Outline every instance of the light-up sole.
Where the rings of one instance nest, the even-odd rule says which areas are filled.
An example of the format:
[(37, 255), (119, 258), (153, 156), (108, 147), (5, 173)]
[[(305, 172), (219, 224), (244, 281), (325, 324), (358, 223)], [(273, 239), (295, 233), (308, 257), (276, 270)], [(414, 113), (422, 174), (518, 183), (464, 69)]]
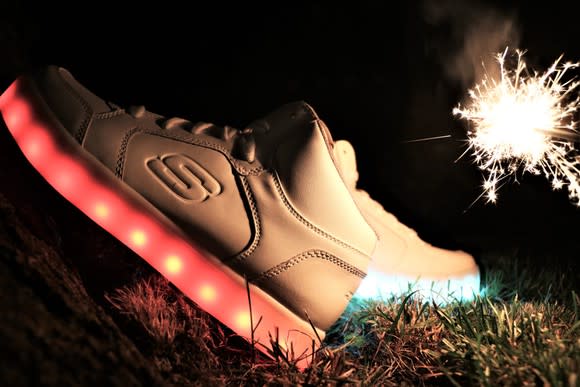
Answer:
[(301, 319), (266, 293), (253, 285), (249, 285), (250, 293), (248, 298), (247, 285), (243, 278), (199, 247), (173, 223), (135, 191), (118, 179), (95, 158), (83, 149), (65, 130), (46, 104), (31, 81), (25, 78), (19, 78), (0, 97), (0, 110), (8, 128), (24, 155), (37, 171), (63, 196), (91, 219), (139, 255), (203, 309), (248, 341), (254, 340), (256, 347), (266, 354), (273, 337), (284, 351), (288, 349), (300, 368), (307, 366), (314, 350), (319, 346), (319, 340), (324, 338), (325, 332), (318, 329), (314, 330), (310, 323)]
[(440, 305), (444, 305), (454, 301), (467, 301), (472, 300), (475, 296), (480, 294), (480, 277), (479, 273), (467, 274), (460, 277), (441, 280), (434, 280), (418, 278), (412, 278), (400, 275), (390, 275), (370, 270), (353, 297), (361, 299), (386, 300), (393, 296), (398, 296), (407, 294), (413, 292), (424, 301), (433, 301)]

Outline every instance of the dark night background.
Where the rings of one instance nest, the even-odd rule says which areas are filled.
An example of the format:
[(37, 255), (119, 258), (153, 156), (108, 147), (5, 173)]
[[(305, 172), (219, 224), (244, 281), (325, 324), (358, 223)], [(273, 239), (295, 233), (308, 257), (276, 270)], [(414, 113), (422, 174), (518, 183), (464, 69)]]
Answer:
[[(546, 178), (528, 175), (500, 189), (498, 204), (472, 203), (480, 194), (481, 175), (468, 157), (455, 161), (465, 150), (465, 125), (450, 114), (453, 107), (464, 98), (476, 65), (508, 44), (526, 49), (529, 64), (544, 71), (561, 53), (570, 61), (580, 61), (580, 44), (577, 38), (578, 13), (570, 1), (555, 0), (537, 5), (527, 1), (379, 1), (345, 2), (331, 6), (316, 2), (272, 2), (268, 5), (189, 1), (178, 7), (170, 2), (108, 3), (77, 1), (75, 6), (59, 7), (53, 2), (0, 1), (0, 90), (4, 90), (21, 72), (51, 63), (67, 68), (78, 80), (100, 97), (123, 106), (139, 103), (160, 114), (241, 127), (285, 103), (302, 99), (313, 105), (336, 139), (351, 140), (357, 152), (361, 187), (430, 243), (450, 248), (461, 247), (496, 262), (524, 258), (541, 270), (560, 263), (577, 279), (580, 210), (568, 200), (566, 192), (553, 192)], [(161, 385), (170, 379), (181, 385), (207, 377), (204, 363), (191, 360), (197, 348), (186, 340), (182, 347), (153, 348), (151, 337), (113, 308), (102, 295), (150, 275), (153, 270), (56, 194), (25, 161), (2, 123), (0, 126), (0, 344), (0, 382), (4, 385)], [(449, 139), (414, 143), (405, 141), (449, 134)], [(251, 352), (237, 351), (230, 360)], [(153, 365), (159, 360), (170, 367)]]
[[(57, 8), (50, 1), (40, 4), (12, 1), (3, 5), (0, 15), (1, 83), (3, 89), (21, 72), (38, 65), (57, 64), (69, 69), (79, 80), (98, 95), (122, 105), (143, 104), (153, 112), (241, 127), (287, 101), (305, 100), (315, 108), (337, 138), (350, 139), (358, 153), (360, 186), (407, 224), (417, 229), (427, 240), (446, 247), (460, 246), (468, 249), (516, 251), (520, 254), (536, 254), (551, 259), (575, 260), (580, 242), (576, 226), (580, 212), (567, 198), (566, 192), (553, 192), (546, 178), (526, 175), (518, 183), (502, 187), (497, 205), (486, 205), (483, 200), (468, 208), (480, 192), (480, 175), (468, 156), (454, 162), (465, 149), (465, 125), (451, 116), (451, 109), (464, 97), (467, 86), (449, 71), (451, 59), (461, 54), (463, 42), (472, 29), (484, 46), (506, 22), (513, 23), (513, 30), (531, 65), (544, 70), (562, 52), (569, 60), (580, 60), (580, 45), (577, 38), (577, 12), (569, 7), (572, 2), (551, 1), (549, 5), (531, 5), (527, 2), (435, 2), (445, 15), (436, 21), (428, 3), (375, 1), (329, 6), (318, 3), (276, 2), (266, 6), (246, 3), (190, 2), (180, 7), (163, 2), (141, 3), (122, 11), (120, 5), (79, 2), (71, 8)], [(405, 140), (450, 134), (450, 139), (404, 144)], [(476, 31), (483, 20), (488, 28)], [(9, 184), (16, 187), (22, 182), (14, 181)], [(42, 196), (35, 203), (42, 206)], [(488, 57), (492, 52), (479, 52)]]

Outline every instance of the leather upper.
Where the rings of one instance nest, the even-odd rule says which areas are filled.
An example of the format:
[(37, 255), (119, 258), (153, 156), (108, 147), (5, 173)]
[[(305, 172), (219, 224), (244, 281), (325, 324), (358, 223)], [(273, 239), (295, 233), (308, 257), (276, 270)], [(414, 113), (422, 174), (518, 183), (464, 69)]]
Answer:
[(318, 328), (327, 329), (339, 316), (364, 277), (376, 244), (376, 235), (360, 213), (333, 160), (331, 134), (311, 108), (304, 102), (288, 104), (241, 130), (202, 123), (196, 125), (184, 120), (170, 120), (140, 108), (122, 109), (99, 98), (82, 86), (65, 69), (50, 67), (33, 78), (38, 89), (65, 129), (93, 156), (177, 224), (202, 246), (273, 296), (304, 319), (310, 319)]

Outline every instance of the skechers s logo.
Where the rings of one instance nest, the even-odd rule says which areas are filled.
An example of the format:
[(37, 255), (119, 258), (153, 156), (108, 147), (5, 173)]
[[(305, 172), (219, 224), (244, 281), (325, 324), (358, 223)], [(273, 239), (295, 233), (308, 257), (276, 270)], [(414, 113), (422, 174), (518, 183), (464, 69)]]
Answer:
[(218, 181), (204, 168), (200, 164), (183, 154), (172, 154), (153, 159), (147, 160), (147, 167), (157, 178), (161, 182), (172, 192), (179, 197), (186, 200), (197, 202), (201, 202), (205, 200), (209, 197), (214, 197), (221, 193), (222, 188)]

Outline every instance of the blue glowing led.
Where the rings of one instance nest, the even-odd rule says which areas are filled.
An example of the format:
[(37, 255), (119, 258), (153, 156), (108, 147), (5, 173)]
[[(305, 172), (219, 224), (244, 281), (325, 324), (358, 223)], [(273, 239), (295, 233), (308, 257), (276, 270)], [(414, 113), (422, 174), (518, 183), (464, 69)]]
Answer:
[(379, 272), (371, 271), (367, 275), (357, 290), (353, 298), (379, 300), (387, 300), (391, 297), (409, 293), (415, 291), (417, 295), (425, 301), (432, 301), (438, 304), (445, 304), (457, 300), (468, 301), (473, 299), (480, 294), (480, 278), (479, 274), (472, 274), (457, 278), (451, 278), (443, 280), (436, 280), (417, 278), (413, 278), (397, 275), (389, 275)]

